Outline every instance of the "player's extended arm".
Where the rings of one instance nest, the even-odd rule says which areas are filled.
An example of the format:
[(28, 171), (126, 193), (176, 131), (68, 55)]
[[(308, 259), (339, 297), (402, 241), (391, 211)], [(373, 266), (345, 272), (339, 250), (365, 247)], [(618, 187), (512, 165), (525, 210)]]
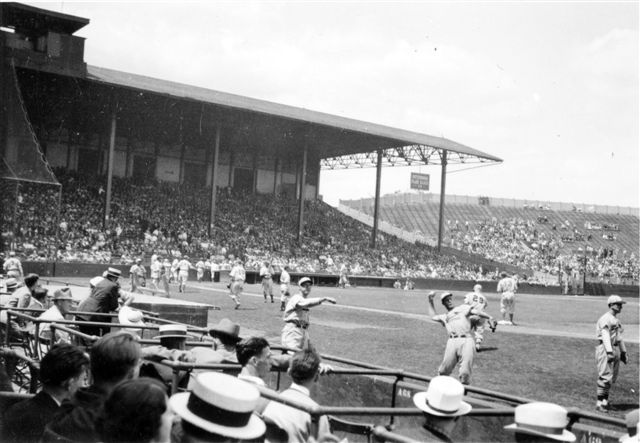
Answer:
[(444, 327), (444, 322), (442, 318), (438, 315), (437, 315), (433, 301), (436, 294), (434, 291), (430, 291), (428, 295), (428, 309), (429, 317), (430, 315), (432, 321), (443, 325)]
[(303, 308), (309, 308), (321, 305), (324, 301), (334, 304), (336, 304), (336, 300), (334, 298), (330, 297), (319, 297), (315, 298), (309, 298), (300, 300), (297, 304), (299, 306)]

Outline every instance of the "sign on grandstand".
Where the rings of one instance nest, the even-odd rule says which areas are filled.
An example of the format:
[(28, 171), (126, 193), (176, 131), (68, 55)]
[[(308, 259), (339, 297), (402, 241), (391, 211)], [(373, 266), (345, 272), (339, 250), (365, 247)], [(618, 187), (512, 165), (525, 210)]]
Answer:
[(424, 190), (429, 191), (429, 184), (430, 178), (429, 174), (415, 173), (411, 173), (410, 185), (410, 189)]

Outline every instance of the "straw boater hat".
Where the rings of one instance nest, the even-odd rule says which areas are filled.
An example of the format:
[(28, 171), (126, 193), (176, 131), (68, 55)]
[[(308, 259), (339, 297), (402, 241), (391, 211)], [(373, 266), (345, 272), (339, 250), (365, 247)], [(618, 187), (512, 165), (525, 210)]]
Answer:
[(573, 442), (576, 438), (574, 434), (564, 428), (568, 425), (567, 409), (553, 403), (539, 402), (533, 402), (515, 407), (515, 423), (504, 427), (505, 430), (517, 432), (530, 435), (543, 437), (559, 441)]
[(167, 325), (163, 325), (159, 327), (159, 335), (155, 336), (154, 339), (171, 338), (182, 338), (187, 339), (187, 326), (178, 324), (169, 324)]
[(17, 279), (13, 278), (8, 278), (5, 282), (6, 289), (9, 290), (14, 290), (18, 287), (18, 283)]
[(438, 376), (433, 378), (429, 384), (427, 391), (419, 392), (414, 395), (413, 400), (414, 404), (425, 413), (442, 417), (455, 417), (465, 415), (472, 409), (471, 405), (463, 401), (464, 391), (464, 386), (455, 378), (448, 376)]
[(115, 268), (109, 267), (107, 271), (106, 272), (107, 275), (104, 277), (109, 276), (113, 276), (111, 277), (119, 278), (121, 274), (121, 271)]
[(241, 337), (239, 336), (240, 330), (240, 325), (231, 321), (227, 318), (222, 318), (218, 324), (214, 326), (209, 330), (209, 334), (213, 337), (220, 335), (224, 335), (236, 341), (236, 342), (241, 340)]
[(266, 427), (263, 421), (253, 413), (260, 399), (260, 394), (256, 387), (231, 375), (213, 372), (205, 372), (197, 376), (191, 393), (187, 392), (175, 394), (169, 399), (172, 410), (185, 421), (206, 432), (242, 440), (256, 439), (265, 433)]

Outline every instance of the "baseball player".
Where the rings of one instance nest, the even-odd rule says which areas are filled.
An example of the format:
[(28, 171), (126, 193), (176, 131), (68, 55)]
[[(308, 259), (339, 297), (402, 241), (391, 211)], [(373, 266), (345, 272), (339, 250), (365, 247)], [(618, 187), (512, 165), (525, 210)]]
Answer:
[[(482, 285), (476, 284), (473, 288), (473, 292), (468, 293), (465, 297), (464, 303), (481, 312), (485, 312), (488, 305), (486, 297), (482, 292)], [(477, 351), (480, 351), (484, 336), (485, 326), (485, 319), (477, 315), (472, 315), (470, 319), (472, 327), (472, 331), (475, 339), (475, 346)]]
[(607, 300), (609, 311), (600, 317), (596, 325), (596, 333), (598, 341), (595, 351), (598, 372), (597, 387), (597, 398), (596, 409), (600, 412), (609, 412), (609, 407), (608, 398), (611, 387), (617, 378), (620, 360), (627, 365), (628, 359), (625, 345), (622, 338), (623, 328), (617, 316), (622, 311), (622, 306), (625, 302), (617, 295), (611, 295)]
[(3, 264), (3, 268), (8, 278), (14, 278), (20, 281), (24, 275), (22, 266), (20, 260), (16, 256), (15, 251), (9, 251), (9, 258), (6, 259)]
[(188, 256), (184, 256), (182, 260), (179, 261), (177, 266), (178, 270), (178, 274), (179, 292), (185, 292), (186, 287), (186, 283), (188, 279), (188, 274), (190, 269), (196, 269), (190, 262)]
[(155, 253), (151, 258), (150, 270), (150, 274), (151, 282), (153, 289), (157, 290), (159, 289), (160, 279), (162, 268), (162, 263), (159, 258)]
[(146, 270), (142, 265), (142, 259), (138, 257), (135, 261), (134, 265), (132, 265), (129, 271), (130, 274), (131, 292), (143, 292), (138, 290), (140, 286), (144, 287), (143, 283), (145, 279)]
[(246, 273), (245, 269), (242, 264), (242, 261), (238, 259), (235, 263), (229, 274), (230, 280), (229, 286), (230, 292), (229, 296), (233, 299), (236, 305), (234, 309), (239, 309), (240, 303), (239, 298), (242, 293), (244, 284), (246, 277)]
[(273, 280), (272, 282), (273, 269), (269, 261), (265, 261), (259, 271), (259, 277), (260, 275), (264, 299), (264, 303), (267, 303), (267, 297), (269, 296), (271, 300), (271, 303), (274, 303), (273, 292)]
[(281, 305), (280, 310), (285, 311), (286, 304), (288, 303), (290, 297), (290, 293), (289, 291), (291, 278), (289, 272), (289, 267), (285, 265), (282, 270), (280, 276), (280, 286), (281, 298), (280, 296)]
[(452, 294), (447, 292), (441, 294), (440, 299), (442, 303), (447, 310), (446, 314), (437, 315), (433, 301), (436, 292), (431, 291), (428, 295), (429, 307), (429, 313), (433, 321), (441, 323), (446, 329), (449, 337), (446, 346), (443, 360), (438, 369), (438, 375), (450, 375), (457, 364), (460, 363), (459, 374), (460, 382), (466, 385), (470, 383), (474, 358), (476, 351), (470, 318), (473, 314), (488, 320), (492, 326), (496, 323), (491, 316), (475, 309), (466, 303), (453, 307)]
[(197, 281), (201, 283), (203, 280), (206, 266), (204, 261), (201, 259), (195, 264)]
[(336, 299), (329, 297), (307, 298), (311, 291), (312, 283), (310, 277), (304, 277), (299, 280), (298, 285), (301, 290), (292, 296), (286, 306), (284, 314), (284, 325), (281, 336), (281, 344), (285, 347), (299, 350), (303, 349), (307, 346), (309, 339), (308, 331), (309, 323), (309, 312), (310, 308), (318, 306), (325, 301), (336, 305)]
[[(515, 325), (513, 320), (515, 305), (515, 294), (518, 288), (517, 280), (515, 278), (509, 277), (506, 272), (501, 272), (501, 279), (497, 286), (497, 291), (502, 294), (500, 305), (500, 309), (502, 316), (502, 320), (499, 324), (511, 325)], [(507, 313), (509, 317), (507, 321)]]

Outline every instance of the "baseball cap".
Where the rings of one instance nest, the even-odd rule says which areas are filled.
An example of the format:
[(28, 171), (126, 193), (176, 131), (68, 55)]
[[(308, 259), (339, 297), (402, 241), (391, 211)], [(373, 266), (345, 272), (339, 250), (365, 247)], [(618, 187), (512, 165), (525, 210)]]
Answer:
[(625, 301), (623, 301), (621, 297), (617, 295), (610, 295), (607, 302), (608, 305), (615, 304), (623, 304), (627, 302)]
[(447, 292), (440, 294), (440, 300), (442, 301), (446, 298), (452, 296), (452, 293), (448, 292)]
[(313, 284), (311, 279), (308, 277), (304, 277), (300, 279), (298, 283), (299, 286), (302, 286), (307, 283), (312, 285)]

